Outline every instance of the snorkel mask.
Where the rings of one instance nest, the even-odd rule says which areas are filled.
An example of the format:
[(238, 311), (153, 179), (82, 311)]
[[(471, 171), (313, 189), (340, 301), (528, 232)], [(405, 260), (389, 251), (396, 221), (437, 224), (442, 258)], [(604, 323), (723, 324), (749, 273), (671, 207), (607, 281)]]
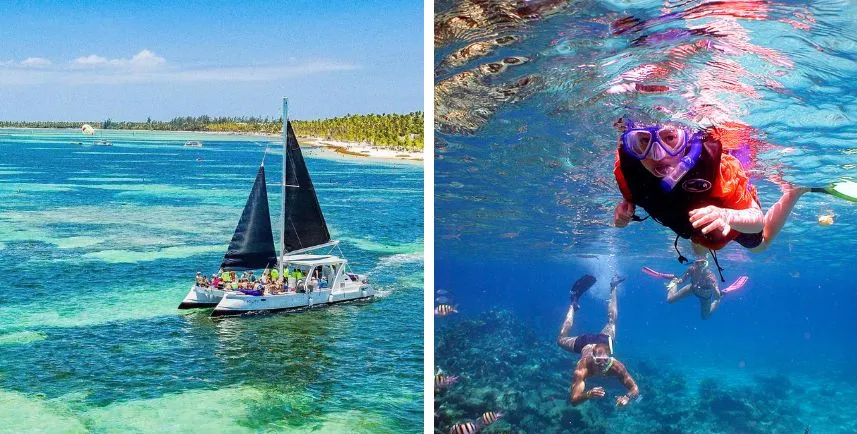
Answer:
[(611, 356), (606, 354), (600, 355), (592, 355), (595, 366), (605, 374), (612, 366), (615, 359)]
[(660, 125), (644, 127), (637, 127), (633, 121), (626, 120), (626, 129), (622, 136), (623, 149), (630, 155), (639, 160), (650, 158), (655, 161), (660, 161), (669, 156), (675, 157), (681, 154), (685, 154), (678, 163), (661, 178), (661, 187), (667, 192), (672, 191), (679, 180), (693, 168), (701, 153), (702, 147), (702, 133), (690, 134), (685, 128), (668, 125)]

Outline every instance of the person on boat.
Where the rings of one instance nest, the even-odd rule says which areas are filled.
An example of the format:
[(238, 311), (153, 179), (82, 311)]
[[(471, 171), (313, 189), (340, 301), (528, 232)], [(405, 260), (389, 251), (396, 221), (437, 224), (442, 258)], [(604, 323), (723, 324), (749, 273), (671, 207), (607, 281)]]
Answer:
[(211, 280), (211, 286), (215, 288), (221, 288), (221, 284), (222, 284), (220, 275), (218, 274), (213, 274)]
[(195, 278), (195, 282), (196, 286), (200, 286), (201, 287), (206, 286), (205, 283), (205, 278), (199, 270), (196, 274)]
[(579, 299), (596, 281), (591, 275), (589, 281), (574, 286), (571, 292), (571, 303), (569, 307), (558, 337), (558, 345), (569, 352), (577, 353), (581, 356), (576, 365), (570, 391), (570, 398), (572, 405), (576, 406), (589, 399), (602, 399), (605, 395), (604, 387), (594, 387), (587, 390), (585, 383), (586, 378), (598, 376), (616, 376), (627, 389), (629, 393), (616, 397), (616, 406), (624, 406), (639, 396), (639, 390), (635, 381), (622, 363), (613, 357), (613, 342), (616, 332), (616, 321), (618, 313), (617, 302), (617, 287), (624, 279), (617, 276), (613, 278), (610, 284), (610, 299), (608, 303), (607, 323), (600, 333), (575, 336), (568, 336), (573, 324), (574, 316), (579, 307)]
[[(676, 122), (641, 125), (626, 119), (614, 124), (621, 133), (613, 173), (623, 197), (614, 210), (614, 226), (623, 228), (633, 220), (638, 221), (646, 220), (635, 215), (636, 207), (641, 206), (654, 220), (676, 232), (676, 251), (678, 236), (691, 239), (695, 254), (703, 255), (706, 248), (713, 253), (733, 241), (756, 253), (765, 250), (781, 230), (798, 199), (811, 189), (786, 186), (778, 202), (763, 215), (757, 193), (737, 158), (724, 152), (722, 140), (732, 134), (727, 128), (713, 127), (694, 132), (686, 125)], [(683, 263), (688, 261), (679, 252), (679, 260)]]
[[(729, 286), (721, 290), (718, 282), (713, 272), (708, 268), (709, 264), (705, 258), (695, 260), (681, 278), (671, 274), (658, 272), (648, 267), (643, 267), (642, 271), (651, 276), (670, 280), (666, 285), (667, 291), (667, 301), (671, 304), (692, 294), (699, 298), (702, 320), (708, 319), (719, 304), (722, 296), (740, 289), (748, 280), (748, 276), (740, 276)], [(686, 281), (686, 285), (680, 286)]]
[(292, 273), (293, 274), (295, 278), (299, 280), (304, 278), (304, 274), (303, 273), (299, 268), (295, 268)]

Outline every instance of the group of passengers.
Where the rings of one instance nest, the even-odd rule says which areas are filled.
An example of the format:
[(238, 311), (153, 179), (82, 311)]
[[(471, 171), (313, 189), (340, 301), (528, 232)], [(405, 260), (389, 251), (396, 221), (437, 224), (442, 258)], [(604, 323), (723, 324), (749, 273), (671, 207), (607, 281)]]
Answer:
[[(280, 276), (277, 268), (264, 270), (261, 277), (257, 278), (252, 270), (242, 272), (239, 277), (235, 271), (225, 271), (221, 269), (218, 273), (213, 274), (210, 279), (200, 272), (196, 273), (195, 285), (201, 287), (211, 287), (226, 290), (239, 291), (251, 295), (267, 295), (294, 292), (305, 292), (305, 273), (298, 268), (284, 269), (284, 276)], [(316, 268), (307, 283), (310, 291), (316, 288), (327, 288), (327, 283), (320, 270)]]

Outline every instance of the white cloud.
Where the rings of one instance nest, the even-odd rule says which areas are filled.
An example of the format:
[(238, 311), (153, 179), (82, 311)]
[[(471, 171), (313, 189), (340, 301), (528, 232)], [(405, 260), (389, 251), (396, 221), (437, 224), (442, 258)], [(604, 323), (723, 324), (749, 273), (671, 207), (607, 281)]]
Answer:
[(47, 66), (53, 64), (50, 60), (43, 58), (35, 57), (31, 57), (22, 61), (21, 64), (25, 66)]
[(74, 60), (75, 63), (85, 65), (102, 64), (107, 63), (107, 59), (93, 54), (86, 57), (80, 57)]
[[(72, 85), (101, 84), (188, 82), (235, 82), (266, 81), (312, 74), (359, 69), (359, 66), (342, 62), (327, 60), (298, 61), (292, 57), (282, 64), (189, 67), (171, 63), (146, 48), (128, 59), (110, 59), (94, 54), (77, 58), (68, 63), (53, 64), (49, 59), (30, 58), (18, 64), (14, 62), (0, 62), (0, 84), (68, 84)], [(30, 66), (39, 66), (39, 72), (22, 70), (21, 65)]]
[(128, 63), (133, 66), (144, 67), (152, 67), (161, 65), (166, 63), (165, 59), (156, 55), (152, 52), (144, 49), (140, 52), (131, 58)]
[(97, 66), (101, 68), (105, 67), (130, 69), (149, 68), (158, 67), (167, 63), (165, 59), (146, 49), (144, 49), (129, 59), (110, 59), (93, 54), (85, 57), (79, 57), (72, 62), (78, 66)]

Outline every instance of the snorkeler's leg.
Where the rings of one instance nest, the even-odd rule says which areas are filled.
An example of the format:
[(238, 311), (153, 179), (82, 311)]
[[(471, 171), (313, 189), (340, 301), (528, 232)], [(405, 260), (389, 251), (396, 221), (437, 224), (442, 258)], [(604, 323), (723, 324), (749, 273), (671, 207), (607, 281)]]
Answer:
[(616, 322), (618, 314), (617, 297), (617, 288), (618, 284), (621, 280), (618, 281), (614, 280), (615, 283), (611, 283), (610, 294), (607, 311), (607, 322), (601, 332), (601, 333), (609, 336), (615, 339), (616, 329)]
[(670, 304), (682, 299), (686, 297), (692, 293), (692, 285), (690, 283), (681, 288), (678, 288), (677, 285), (669, 289), (667, 296), (667, 300)]
[(764, 222), (763, 239), (760, 245), (749, 250), (753, 252), (759, 252), (764, 251), (778, 234), (785, 224), (796, 203), (803, 194), (811, 190), (805, 187), (786, 187), (782, 196), (768, 211), (765, 215)]
[(704, 320), (708, 319), (719, 304), (719, 299), (715, 297), (711, 299), (706, 300), (704, 299), (700, 299), (701, 317)]
[(569, 306), (564, 322), (561, 327), (557, 342), (560, 347), (570, 352), (575, 352), (573, 350), (576, 337), (570, 337), (568, 336), (573, 324), (575, 309), (573, 304)]

